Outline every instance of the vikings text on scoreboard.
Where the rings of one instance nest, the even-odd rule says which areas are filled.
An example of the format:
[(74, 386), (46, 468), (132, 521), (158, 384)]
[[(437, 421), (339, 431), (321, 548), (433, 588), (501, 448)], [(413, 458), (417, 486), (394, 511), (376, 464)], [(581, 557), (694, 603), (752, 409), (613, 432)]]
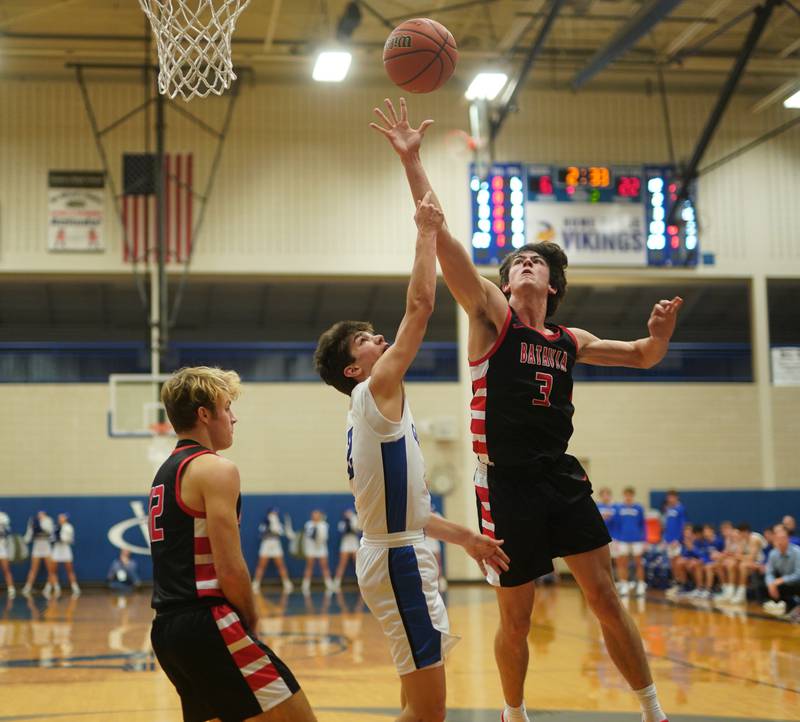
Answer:
[(572, 266), (692, 266), (697, 264), (699, 255), (698, 230), (694, 206), (690, 200), (681, 205), (670, 224), (670, 215), (677, 196), (678, 176), (675, 167), (662, 165), (626, 166), (567, 166), (514, 163), (492, 164), (486, 179), (471, 174), (473, 258), (477, 264), (497, 264), (506, 254), (527, 243), (550, 240), (565, 248)]

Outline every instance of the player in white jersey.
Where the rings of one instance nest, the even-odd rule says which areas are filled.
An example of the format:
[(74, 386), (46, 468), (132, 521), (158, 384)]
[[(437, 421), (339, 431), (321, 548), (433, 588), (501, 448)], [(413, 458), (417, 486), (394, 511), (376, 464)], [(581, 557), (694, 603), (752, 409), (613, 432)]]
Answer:
[(392, 656), (401, 679), (401, 712), (397, 722), (441, 722), (445, 717), (445, 695), (444, 654), (458, 639), (450, 634), (447, 613), (437, 587), (438, 568), (432, 553), (424, 544), (425, 534), (463, 546), (485, 571), (485, 563), (499, 570), (507, 568), (507, 558), (500, 546), (503, 540), (492, 540), (431, 513), (423, 459), (403, 384), (404, 375), (418, 353), (434, 304), (436, 279), (435, 238), (444, 217), (427, 196), (418, 203), (415, 219), (418, 229), (415, 258), (408, 289), (406, 311), (392, 346), (366, 322), (340, 321), (321, 336), (315, 356), (316, 368), (325, 382), (351, 397), (347, 428), (347, 469), (363, 534), (355, 566), (361, 594), (389, 640)]
[(51, 536), (54, 530), (54, 522), (44, 510), (40, 510), (35, 516), (29, 519), (24, 538), (26, 543), (31, 543), (31, 564), (28, 576), (22, 591), (22, 595), (29, 595), (36, 580), (41, 562), (44, 561), (44, 565), (47, 572), (48, 580), (42, 593), (49, 597), (58, 582), (53, 571), (51, 555), (52, 551)]

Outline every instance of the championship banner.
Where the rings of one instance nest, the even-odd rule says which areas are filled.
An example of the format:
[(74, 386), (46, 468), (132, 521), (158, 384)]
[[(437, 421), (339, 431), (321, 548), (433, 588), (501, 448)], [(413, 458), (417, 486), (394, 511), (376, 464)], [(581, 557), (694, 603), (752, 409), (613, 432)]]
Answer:
[(54, 252), (95, 252), (104, 250), (103, 232), (104, 184), (104, 173), (93, 171), (50, 171), (48, 175), (48, 250)]
[(570, 266), (647, 266), (646, 236), (644, 230), (644, 218), (640, 208), (634, 205), (587, 203), (540, 202), (528, 203), (526, 209), (527, 225), (530, 242), (549, 241), (562, 246), (567, 254)]

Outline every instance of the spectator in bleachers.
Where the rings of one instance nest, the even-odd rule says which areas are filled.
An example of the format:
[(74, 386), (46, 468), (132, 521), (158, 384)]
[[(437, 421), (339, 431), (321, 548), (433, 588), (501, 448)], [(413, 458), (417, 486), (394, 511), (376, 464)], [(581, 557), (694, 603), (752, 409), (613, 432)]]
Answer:
[(686, 514), (684, 505), (680, 501), (678, 492), (674, 490), (668, 490), (666, 496), (663, 512), (663, 540), (667, 546), (667, 551), (674, 577), (676, 561), (680, 557), (683, 535), (683, 531), (686, 524)]
[(766, 568), (766, 562), (770, 553), (774, 547), (774, 527), (771, 526), (764, 529), (762, 532), (763, 537), (765, 538), (766, 544), (763, 551), (763, 562), (760, 567), (759, 571), (762, 575), (765, 574)]
[(11, 553), (10, 544), (12, 543), (11, 534), (11, 525), (9, 516), (4, 512), (0, 511), (0, 566), (2, 569), (6, 584), (6, 591), (9, 598), (12, 599), (16, 596), (16, 591), (12, 575), (10, 570), (9, 559)]
[(733, 527), (730, 522), (725, 521), (720, 524), (720, 530), (725, 540), (725, 546), (714, 562), (714, 570), (721, 587), (721, 592), (715, 596), (715, 601), (722, 602), (729, 602), (734, 595), (737, 579), (736, 575), (738, 569), (739, 557), (742, 547), (740, 531)]
[(737, 526), (740, 534), (742, 547), (739, 557), (737, 586), (730, 601), (735, 604), (746, 603), (747, 599), (746, 594), (751, 574), (757, 572), (764, 559), (763, 551), (766, 545), (766, 540), (760, 533), (752, 531), (749, 523), (742, 523)]
[(690, 585), (689, 581), (695, 573), (695, 563), (698, 558), (698, 541), (700, 537), (692, 526), (688, 524), (684, 526), (680, 554), (674, 559), (673, 572), (673, 578), (675, 583), (666, 593), (667, 597), (673, 598), (682, 593), (690, 592)]
[(710, 591), (713, 590), (716, 572), (716, 565), (724, 553), (725, 540), (722, 535), (718, 534), (712, 524), (703, 524), (703, 539), (706, 549), (706, 559), (704, 563), (704, 587)]
[(127, 549), (121, 549), (118, 558), (113, 561), (107, 574), (107, 580), (109, 588), (118, 591), (130, 591), (139, 586), (140, 582), (136, 562), (130, 556), (130, 551)]
[[(621, 594), (629, 594), (634, 588), (637, 596), (644, 596), (646, 592), (646, 584), (644, 578), (644, 567), (642, 561), (642, 556), (644, 552), (646, 535), (645, 526), (645, 513), (643, 507), (635, 501), (635, 491), (633, 487), (626, 487), (623, 491), (623, 502), (616, 505), (616, 516), (615, 520), (617, 559), (618, 589)], [(630, 556), (634, 559), (637, 580), (635, 584), (629, 580), (629, 572)]]
[(774, 529), (774, 548), (770, 553), (767, 563), (765, 579), (769, 595), (772, 599), (764, 603), (763, 608), (769, 613), (779, 616), (787, 613), (797, 606), (797, 595), (800, 595), (800, 546), (791, 544), (789, 540), (789, 535), (784, 525), (776, 525)]
[(798, 532), (795, 518), (790, 515), (785, 515), (782, 520), (781, 524), (786, 530), (791, 544), (800, 545), (800, 536)]

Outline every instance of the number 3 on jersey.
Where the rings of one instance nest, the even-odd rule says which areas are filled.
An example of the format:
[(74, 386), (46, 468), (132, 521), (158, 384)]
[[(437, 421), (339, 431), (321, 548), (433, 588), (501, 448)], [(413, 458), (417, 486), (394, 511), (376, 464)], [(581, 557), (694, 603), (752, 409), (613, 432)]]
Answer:
[(150, 496), (149, 521), (149, 534), (151, 543), (164, 540), (164, 530), (157, 525), (157, 520), (163, 512), (164, 500), (164, 485), (160, 484), (152, 488)]
[(550, 395), (552, 390), (553, 378), (551, 374), (542, 372), (537, 372), (535, 375), (535, 380), (541, 383), (540, 392), (542, 398), (532, 398), (532, 404), (536, 406), (550, 407)]

